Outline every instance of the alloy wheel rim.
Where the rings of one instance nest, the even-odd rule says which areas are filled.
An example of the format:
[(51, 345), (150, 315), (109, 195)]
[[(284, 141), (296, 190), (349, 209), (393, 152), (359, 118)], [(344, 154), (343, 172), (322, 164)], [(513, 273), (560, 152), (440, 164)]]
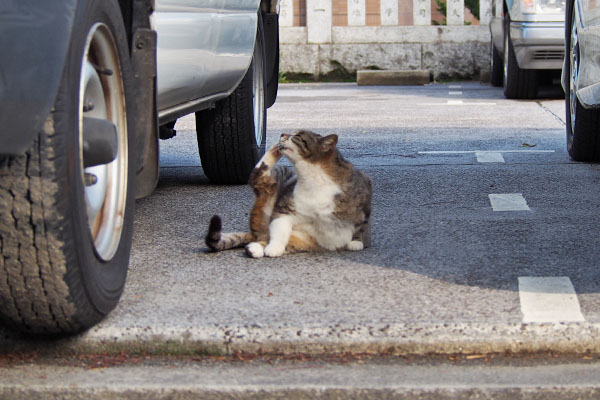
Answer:
[(493, 71), (494, 69), (494, 46), (493, 41), (491, 41), (490, 50), (490, 70)]
[(257, 40), (254, 51), (253, 58), (254, 67), (253, 70), (253, 83), (252, 87), (253, 105), (254, 132), (256, 143), (258, 147), (262, 146), (264, 126), (264, 68), (262, 54), (262, 44)]
[(577, 105), (576, 89), (578, 85), (579, 73), (579, 52), (577, 26), (574, 9), (573, 11), (569, 54), (570, 70), (569, 95), (570, 121), (571, 127), (571, 131), (574, 132), (576, 124), (576, 103)]
[(507, 80), (508, 58), (508, 50), (509, 42), (508, 35), (505, 35), (504, 47), (503, 56), (503, 82), (504, 86), (506, 86)]
[[(88, 34), (82, 64), (79, 103), (79, 134), (81, 169), (81, 178), (85, 187), (84, 194), (88, 223), (95, 252), (104, 261), (110, 260), (117, 251), (122, 232), (126, 202), (128, 161), (127, 140), (127, 130), (123, 82), (118, 55), (114, 39), (108, 27), (104, 24), (98, 23), (91, 28)], [(84, 116), (108, 121), (116, 126), (118, 148), (116, 157), (111, 163), (84, 168), (83, 135), (84, 126), (83, 121)], [(94, 182), (89, 182), (91, 176)]]

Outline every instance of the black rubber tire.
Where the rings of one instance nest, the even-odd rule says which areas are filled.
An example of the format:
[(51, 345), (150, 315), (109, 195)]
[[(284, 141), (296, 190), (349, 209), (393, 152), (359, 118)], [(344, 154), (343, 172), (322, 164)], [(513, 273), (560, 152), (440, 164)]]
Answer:
[[(206, 176), (215, 184), (243, 184), (247, 183), (252, 170), (265, 151), (267, 117), (265, 100), (263, 103), (261, 112), (264, 121), (260, 140), (255, 137), (255, 127), (253, 98), (254, 68), (262, 68), (262, 79), (263, 93), (266, 93), (266, 77), (264, 39), (262, 20), (259, 12), (257, 34), (254, 57), (247, 72), (239, 85), (229, 97), (216, 103), (214, 108), (196, 113), (196, 125), (199, 151), (202, 167)], [(260, 55), (260, 60), (256, 60), (256, 55)]]
[(505, 37), (505, 47), (503, 60), (504, 64), (502, 68), (506, 71), (503, 84), (505, 97), (509, 99), (533, 99), (537, 97), (538, 86), (537, 77), (537, 71), (530, 69), (521, 69), (518, 64), (510, 36), (510, 20), (507, 16), (506, 20), (504, 33)]
[[(0, 159), (0, 317), (10, 325), (24, 332), (39, 334), (69, 334), (79, 332), (97, 323), (116, 306), (124, 287), (131, 247), (135, 197), (133, 161), (128, 163), (125, 208), (120, 239), (114, 255), (110, 260), (101, 260), (96, 253), (89, 226), (84, 191), (79, 133), (80, 98), (79, 89), (86, 38), (94, 24), (103, 23), (108, 27), (116, 43), (123, 81), (126, 106), (130, 105), (133, 75), (129, 63), (126, 33), (117, 0), (79, 0), (77, 6), (73, 31), (60, 86), (53, 109), (32, 147), (22, 156)], [(127, 124), (128, 160), (135, 160), (133, 107), (127, 107)]]
[[(596, 161), (600, 161), (600, 109), (585, 109), (580, 103), (576, 96), (574, 97), (575, 120), (572, 124), (571, 98), (570, 93), (571, 82), (568, 78), (565, 93), (566, 123), (567, 150), (570, 156), (574, 161), (591, 162)], [(567, 58), (567, 68), (565, 72), (567, 77), (571, 77), (570, 49), (571, 43), (571, 31), (573, 22), (573, 11), (574, 5), (572, 1), (567, 4), (565, 27), (565, 54)]]
[(491, 42), (490, 60), (491, 84), (496, 87), (501, 87), (503, 84), (503, 63), (501, 55), (495, 47), (492, 40)]

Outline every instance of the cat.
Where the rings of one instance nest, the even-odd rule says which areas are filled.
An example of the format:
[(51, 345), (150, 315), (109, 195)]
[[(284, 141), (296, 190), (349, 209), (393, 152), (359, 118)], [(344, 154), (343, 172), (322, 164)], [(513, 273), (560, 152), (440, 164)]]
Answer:
[[(251, 173), (249, 181), (255, 195), (255, 201), (250, 214), (250, 232), (222, 233), (222, 219), (216, 215), (211, 218), (205, 241), (208, 247), (214, 251), (219, 251), (244, 246), (248, 256), (255, 258), (266, 257), (279, 257), (285, 253), (333, 250), (347, 250), (358, 251), (370, 246), (370, 222), (372, 191), (372, 180), (343, 158), (337, 147), (338, 136), (334, 134), (323, 136), (307, 130), (301, 130), (291, 134), (282, 134), (279, 141), (268, 150)], [(293, 168), (275, 165), (283, 155), (291, 162)]]

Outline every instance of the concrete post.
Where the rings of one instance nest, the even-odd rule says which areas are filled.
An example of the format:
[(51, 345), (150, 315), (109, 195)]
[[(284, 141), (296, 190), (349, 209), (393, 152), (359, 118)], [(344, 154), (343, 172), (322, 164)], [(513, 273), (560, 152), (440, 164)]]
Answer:
[(280, 0), (279, 25), (283, 27), (289, 27), (293, 26), (294, 18), (293, 0)]
[(366, 25), (366, 4), (365, 0), (348, 0), (348, 26), (362, 26)]
[(502, 15), (503, 9), (503, 0), (495, 0), (495, 9), (494, 16), (500, 17)]
[(446, 19), (447, 25), (456, 25), (454, 26), (464, 25), (464, 0), (447, 0), (447, 12)]
[(431, 25), (431, 0), (413, 0), (413, 25)]
[(380, 11), (381, 25), (398, 25), (399, 21), (398, 16), (398, 0), (380, 0)]
[(307, 14), (307, 42), (310, 44), (314, 44), (331, 43), (332, 39), (332, 0), (306, 0)]
[(480, 15), (479, 17), (481, 26), (482, 25), (488, 25), (491, 19), (492, 15), (492, 0), (480, 0)]

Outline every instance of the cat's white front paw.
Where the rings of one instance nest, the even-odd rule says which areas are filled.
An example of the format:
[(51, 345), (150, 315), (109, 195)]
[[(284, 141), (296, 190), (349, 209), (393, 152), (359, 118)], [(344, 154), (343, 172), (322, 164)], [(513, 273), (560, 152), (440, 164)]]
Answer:
[(264, 255), (268, 257), (278, 257), (283, 255), (285, 251), (285, 246), (284, 246), (277, 244), (268, 244), (264, 249)]
[(362, 242), (360, 241), (352, 241), (347, 245), (347, 249), (351, 251), (359, 251), (363, 250), (364, 246)]
[(256, 258), (261, 258), (265, 255), (264, 252), (264, 248), (260, 243), (256, 242), (252, 242), (248, 244), (247, 244), (245, 248), (246, 253), (249, 257)]

